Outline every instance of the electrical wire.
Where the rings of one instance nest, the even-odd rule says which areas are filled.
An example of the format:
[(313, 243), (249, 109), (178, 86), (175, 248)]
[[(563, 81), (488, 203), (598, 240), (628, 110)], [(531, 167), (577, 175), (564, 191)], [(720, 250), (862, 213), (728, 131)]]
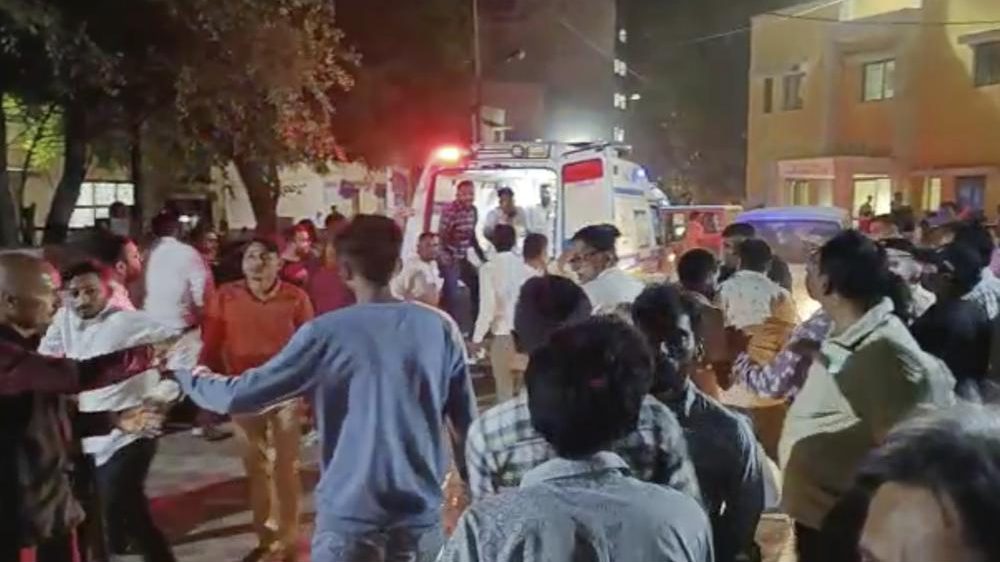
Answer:
[(1000, 20), (967, 20), (945, 21), (913, 21), (891, 20), (841, 20), (832, 18), (797, 14), (789, 14), (778, 12), (765, 12), (763, 15), (786, 19), (811, 21), (839, 25), (891, 26), (922, 26), (926, 27), (945, 26), (967, 26), (990, 25), (1000, 25)]

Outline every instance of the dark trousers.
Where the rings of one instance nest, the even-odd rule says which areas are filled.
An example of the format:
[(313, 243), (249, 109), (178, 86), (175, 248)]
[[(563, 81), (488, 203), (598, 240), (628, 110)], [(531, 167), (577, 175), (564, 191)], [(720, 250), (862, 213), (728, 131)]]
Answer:
[[(440, 269), (442, 278), (441, 303), (442, 307), (459, 325), (464, 333), (471, 333), (478, 314), (479, 304), (479, 284), (478, 271), (474, 265), (466, 259), (460, 259), (447, 265), (440, 263)], [(468, 302), (463, 299), (465, 295), (459, 288), (459, 279), (468, 289)]]
[(798, 557), (798, 562), (824, 562), (828, 559), (824, 548), (825, 542), (820, 531), (795, 523), (795, 529), (796, 549)]
[(109, 461), (96, 469), (98, 493), (103, 512), (104, 525), (108, 536), (108, 544), (114, 545), (131, 544), (146, 562), (174, 562), (175, 560), (168, 542), (153, 520), (145, 490), (145, 483), (157, 446), (154, 439), (140, 439), (117, 451)]
[[(36, 548), (35, 557), (36, 562), (74, 562), (75, 544), (72, 535), (64, 535), (39, 542)], [(12, 535), (0, 536), (0, 562), (19, 562), (22, 548), (20, 538)]]

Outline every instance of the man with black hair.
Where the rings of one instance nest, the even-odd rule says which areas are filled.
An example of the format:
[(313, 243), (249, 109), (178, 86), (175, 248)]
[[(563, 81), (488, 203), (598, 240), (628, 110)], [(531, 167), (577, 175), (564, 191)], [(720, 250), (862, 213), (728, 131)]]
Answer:
[(311, 558), (314, 562), (348, 562), (372, 559), (408, 559), (422, 562), (434, 560), (443, 542), (441, 523), (442, 484), (449, 466), (446, 432), (452, 437), (459, 473), (464, 475), (463, 452), (466, 432), (477, 411), (468, 371), (464, 342), (456, 324), (441, 312), (425, 305), (398, 301), (388, 287), (399, 260), (403, 236), (397, 223), (386, 217), (358, 215), (336, 237), (338, 269), (359, 303), (321, 316), (301, 327), (275, 358), (236, 377), (217, 376), (204, 369), (177, 373), (178, 381), (200, 406), (222, 413), (253, 414), (300, 396), (308, 396), (314, 406), (321, 436), (321, 478), (316, 493), (317, 511)]
[[(740, 270), (720, 285), (719, 302), (725, 315), (726, 326), (745, 331), (749, 327), (762, 325), (779, 310), (787, 309), (792, 300), (790, 292), (771, 280), (766, 274), (770, 267), (773, 257), (770, 247), (762, 240), (750, 238), (742, 242), (738, 249), (740, 264)], [(794, 317), (788, 319), (795, 321)]]
[[(213, 294), (206, 306), (202, 334), (201, 363), (216, 372), (238, 377), (241, 373), (265, 364), (279, 354), (301, 327), (314, 318), (314, 311), (310, 298), (301, 288), (280, 278), (281, 260), (278, 247), (273, 240), (257, 237), (246, 246), (242, 258), (243, 280), (226, 284)], [(257, 558), (276, 553), (288, 561), (297, 559), (301, 484), (298, 468), (301, 436), (300, 407), (298, 400), (290, 400), (261, 414), (244, 412), (233, 416), (234, 427), (249, 485), (249, 496), (258, 543), (250, 557)]]
[(716, 306), (714, 301), (718, 290), (717, 280), (719, 269), (719, 263), (715, 256), (707, 250), (699, 248), (688, 251), (682, 255), (677, 264), (678, 277), (687, 297), (695, 307), (700, 318), (697, 331), (698, 339), (704, 347), (704, 355), (701, 359), (704, 366), (695, 377), (699, 387), (714, 396), (718, 396), (720, 389), (720, 378), (724, 387), (731, 371), (732, 358), (729, 353), (725, 328), (725, 317), (722, 309)]
[(1000, 561), (1000, 540), (994, 524), (1000, 518), (1000, 413), (996, 408), (967, 404), (913, 420), (893, 430), (881, 447), (868, 457), (857, 472), (855, 489), (861, 500), (855, 514), (855, 532), (860, 531), (860, 541), (842, 541), (855, 552), (836, 558), (837, 562), (849, 562), (860, 559), (884, 562)]
[(592, 308), (588, 298), (579, 285), (567, 278), (555, 275), (529, 278), (521, 288), (514, 314), (514, 332), (518, 352), (528, 356), (544, 344), (553, 333), (564, 326), (579, 322), (591, 316)]
[(956, 378), (957, 389), (963, 394), (965, 390), (972, 390), (972, 396), (978, 396), (978, 385), (985, 379), (988, 370), (992, 337), (992, 323), (981, 306), (964, 298), (981, 280), (980, 258), (974, 251), (960, 244), (952, 243), (923, 258), (934, 270), (925, 275), (925, 281), (936, 296), (936, 303), (912, 324), (911, 331), (923, 350), (943, 360)]
[(891, 277), (884, 250), (861, 233), (851, 230), (839, 234), (823, 245), (816, 260), (809, 263), (806, 282), (813, 286), (810, 290), (833, 321), (833, 332), (822, 344), (801, 390), (789, 409), (778, 450), (784, 478), (782, 501), (786, 512), (795, 519), (800, 562), (824, 561), (825, 549), (819, 530), (826, 516), (850, 486), (850, 478), (866, 454), (880, 444), (895, 424), (922, 408), (954, 404), (954, 380), (943, 363), (922, 350), (895, 313), (890, 297)]
[(706, 562), (713, 559), (709, 521), (699, 503), (681, 492), (635, 479), (626, 460), (614, 453), (614, 443), (637, 431), (652, 379), (652, 360), (642, 338), (619, 319), (595, 318), (555, 333), (549, 343), (533, 353), (527, 374), (527, 397), (531, 426), (553, 452), (552, 457), (526, 473), (518, 489), (479, 501), (467, 510), (439, 560), (446, 562), (541, 560), (556, 562), (578, 560), (584, 551), (589, 559), (623, 562), (657, 560), (684, 562)]
[(473, 345), (481, 345), (488, 333), (493, 335), (490, 352), (490, 358), (496, 389), (497, 401), (502, 402), (514, 396), (515, 384), (512, 367), (516, 358), (516, 351), (512, 335), (516, 302), (522, 286), (530, 278), (539, 275), (538, 271), (528, 266), (521, 257), (512, 253), (516, 240), (516, 233), (512, 226), (501, 224), (493, 229), (493, 242), (496, 252), (488, 262), (480, 267), (479, 274), (480, 297), (479, 312), (472, 339)]
[(880, 241), (880, 245), (885, 248), (890, 270), (901, 278), (909, 290), (910, 296), (910, 318), (917, 319), (924, 315), (934, 304), (936, 300), (935, 294), (923, 286), (923, 268), (917, 259), (918, 250), (914, 244), (905, 238), (891, 238)]
[(690, 379), (696, 367), (698, 317), (688, 312), (696, 305), (686, 299), (677, 288), (663, 284), (647, 287), (632, 306), (633, 321), (650, 345), (654, 355), (654, 380), (651, 393), (673, 411), (683, 429), (712, 525), (716, 562), (731, 562), (757, 559), (759, 553), (754, 539), (764, 502), (764, 468), (753, 431), (746, 419), (734, 413), (696, 388)]
[(593, 307), (594, 314), (615, 314), (630, 306), (644, 286), (640, 281), (617, 267), (618, 259), (616, 248), (617, 239), (622, 235), (613, 224), (599, 224), (585, 227), (575, 233), (572, 239), (573, 246), (571, 252), (570, 265), (577, 276)]
[(525, 238), (522, 248), (522, 256), (526, 264), (540, 273), (544, 274), (548, 271), (549, 263), (548, 249), (549, 241), (547, 237), (543, 234), (537, 233), (529, 233)]
[(495, 228), (499, 225), (505, 225), (513, 227), (518, 237), (523, 237), (526, 232), (528, 221), (527, 215), (524, 209), (516, 205), (514, 191), (509, 187), (501, 187), (496, 191), (498, 199), (498, 207), (488, 213), (484, 222), (483, 231), (487, 239), (493, 240)]
[(181, 224), (177, 215), (169, 211), (163, 211), (152, 220), (153, 233), (157, 238), (150, 253), (146, 273), (146, 293), (144, 309), (155, 318), (166, 325), (181, 330), (196, 327), (200, 322), (204, 306), (214, 287), (210, 269), (196, 249), (178, 239)]
[[(723, 264), (719, 273), (719, 282), (721, 283), (727, 280), (739, 270), (739, 259), (738, 248), (743, 241), (757, 238), (756, 228), (752, 224), (746, 223), (734, 223), (727, 226), (722, 232), (723, 242)], [(767, 274), (770, 279), (788, 291), (792, 291), (792, 277), (788, 264), (778, 256), (773, 256)]]
[(95, 258), (110, 269), (113, 274), (110, 284), (112, 291), (111, 304), (120, 310), (135, 310), (134, 304), (127, 287), (141, 279), (143, 272), (143, 267), (141, 254), (135, 242), (126, 236), (104, 233), (98, 233), (93, 243), (92, 253)]
[(394, 295), (402, 300), (418, 302), (437, 307), (440, 303), (441, 288), (443, 281), (440, 275), (438, 260), (440, 252), (438, 236), (432, 232), (424, 232), (418, 237), (417, 255), (405, 261), (401, 270), (394, 278), (391, 285)]
[(468, 288), (471, 312), (471, 322), (475, 321), (479, 304), (478, 285), (478, 276), (475, 265), (469, 260), (468, 251), (473, 250), (480, 261), (485, 261), (485, 254), (480, 246), (476, 231), (478, 220), (478, 211), (475, 205), (475, 184), (469, 180), (463, 180), (456, 187), (456, 199), (441, 212), (438, 229), (441, 251), (439, 257), (441, 274), (443, 281), (440, 297), (442, 308), (458, 321), (463, 322), (463, 330), (467, 328), (460, 312), (463, 308), (459, 296), (459, 280)]
[(947, 226), (953, 242), (967, 247), (975, 252), (981, 264), (981, 278), (974, 288), (963, 297), (978, 304), (984, 310), (991, 320), (1000, 321), (1000, 280), (994, 275), (989, 267), (993, 253), (996, 247), (991, 234), (980, 222), (964, 221)]
[[(56, 314), (38, 348), (41, 354), (80, 360), (137, 346), (170, 342), (179, 335), (178, 331), (158, 323), (143, 312), (119, 309), (112, 302), (112, 272), (97, 261), (84, 261), (68, 268), (62, 275), (66, 290), (65, 304)], [(147, 435), (128, 434), (118, 430), (110, 430), (106, 433), (82, 439), (82, 451), (89, 456), (95, 467), (96, 493), (111, 550), (119, 553), (130, 541), (149, 562), (169, 562), (174, 560), (169, 544), (153, 520), (145, 492), (145, 480), (157, 449), (156, 440)], [(141, 407), (148, 402), (158, 403), (163, 411), (180, 396), (175, 382), (161, 379), (158, 370), (150, 369), (126, 381), (80, 393), (77, 398), (77, 411), (88, 414), (114, 412)]]

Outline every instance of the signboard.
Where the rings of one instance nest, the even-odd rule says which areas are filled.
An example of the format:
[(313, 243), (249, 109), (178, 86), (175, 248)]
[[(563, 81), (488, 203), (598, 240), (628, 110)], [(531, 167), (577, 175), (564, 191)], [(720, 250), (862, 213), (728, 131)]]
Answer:
[(780, 177), (788, 179), (832, 179), (835, 175), (834, 158), (816, 158), (818, 159), (794, 160), (779, 161), (778, 165)]

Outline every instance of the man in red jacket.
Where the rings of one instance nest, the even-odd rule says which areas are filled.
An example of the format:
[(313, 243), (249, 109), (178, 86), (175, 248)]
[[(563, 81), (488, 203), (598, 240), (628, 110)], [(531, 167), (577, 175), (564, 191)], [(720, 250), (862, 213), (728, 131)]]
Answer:
[(17, 560), (21, 549), (35, 547), (37, 562), (68, 562), (75, 559), (72, 532), (82, 519), (83, 513), (74, 497), (68, 475), (74, 432), (81, 435), (106, 433), (113, 424), (127, 431), (142, 431), (156, 423), (154, 416), (140, 409), (110, 414), (71, 417), (64, 394), (102, 386), (123, 380), (148, 368), (151, 355), (147, 349), (131, 350), (81, 362), (41, 357), (34, 353), (55, 308), (55, 288), (51, 267), (42, 260), (22, 254), (0, 254), (0, 561)]

